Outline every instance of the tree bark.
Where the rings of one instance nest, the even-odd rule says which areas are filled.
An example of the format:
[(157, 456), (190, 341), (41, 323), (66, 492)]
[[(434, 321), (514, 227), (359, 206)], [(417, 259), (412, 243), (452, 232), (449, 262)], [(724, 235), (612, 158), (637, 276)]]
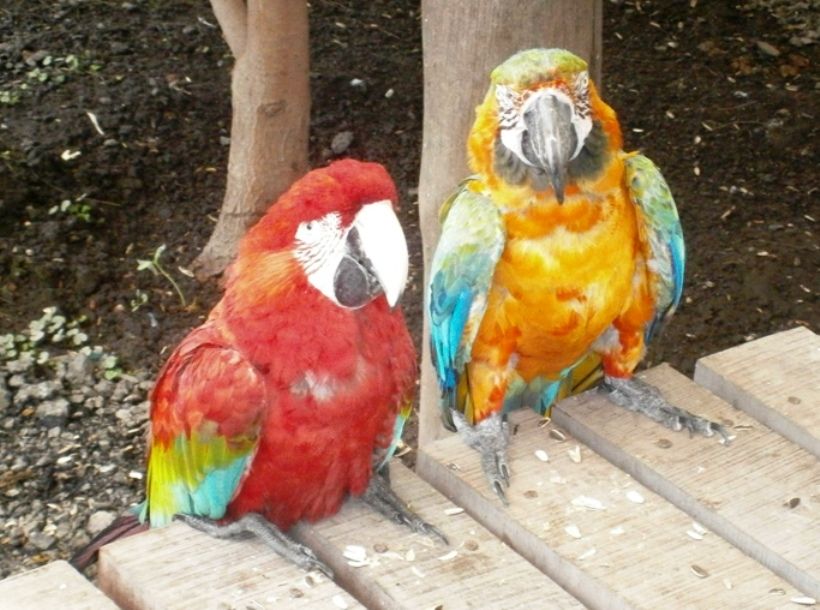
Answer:
[[(198, 277), (205, 277), (220, 274), (235, 256), (237, 243), (246, 230), (289, 185), (308, 170), (308, 135), (310, 111), (308, 25), (307, 7), (304, 0), (248, 0), (245, 6), (235, 0), (213, 0), (214, 9), (230, 47), (238, 51), (232, 76), (232, 109), (231, 140), (226, 191), (218, 221), (209, 241), (192, 266)], [(241, 23), (242, 8), (245, 9), (245, 28)]]
[[(474, 109), (481, 102), (489, 84), (489, 72), (516, 51), (536, 47), (563, 47), (586, 59), (590, 64), (592, 77), (600, 83), (602, 6), (600, 0), (522, 0), (516, 3), (505, 0), (422, 0), (424, 77), (424, 108), (423, 141), (419, 191), (420, 225), (422, 235), (426, 288), (431, 260), (439, 232), (438, 208), (446, 197), (469, 172), (467, 165), (466, 144), (469, 129), (474, 119)], [(439, 394), (430, 358), (429, 337), (429, 320), (425, 309), (419, 439), (420, 446), (433, 441), (442, 434), (438, 404)]]

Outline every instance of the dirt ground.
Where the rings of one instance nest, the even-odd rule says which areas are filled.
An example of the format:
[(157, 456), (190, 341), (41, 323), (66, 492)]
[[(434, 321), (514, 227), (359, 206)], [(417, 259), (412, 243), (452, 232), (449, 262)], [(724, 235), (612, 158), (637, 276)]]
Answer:
[[(119, 355), (123, 369), (156, 372), (169, 348), (206, 315), (218, 297), (217, 283), (200, 284), (185, 273), (213, 227), (224, 189), (230, 121), (229, 72), (232, 60), (206, 0), (105, 2), (101, 0), (11, 0), (0, 7), (0, 334), (22, 331), (49, 306), (56, 306), (70, 320), (78, 320), (91, 342)], [(818, 331), (818, 218), (818, 3), (770, 0), (725, 2), (605, 1), (603, 93), (622, 119), (628, 149), (641, 149), (663, 169), (678, 203), (689, 253), (684, 305), (648, 357), (649, 364), (665, 361), (690, 374), (698, 357), (799, 324)], [(421, 145), (422, 93), (420, 3), (402, 0), (340, 1), (311, 2), (311, 161), (315, 167), (332, 158), (331, 143), (337, 134), (350, 130), (354, 139), (345, 154), (385, 163), (399, 185), (412, 259), (411, 281), (403, 303), (415, 337), (420, 343), (422, 270), (415, 195)], [(163, 245), (159, 261), (178, 285), (186, 304), (166, 277), (138, 267)], [(14, 434), (16, 412), (5, 412), (3, 434)]]

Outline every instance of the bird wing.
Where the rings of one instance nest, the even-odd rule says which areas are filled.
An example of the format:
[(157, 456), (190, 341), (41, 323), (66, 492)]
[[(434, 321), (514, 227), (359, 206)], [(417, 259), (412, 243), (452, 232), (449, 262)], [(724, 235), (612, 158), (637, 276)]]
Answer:
[(152, 395), (151, 436), (148, 463), (146, 508), (141, 519), (149, 519), (152, 526), (167, 524), (177, 512), (218, 519), (222, 518), (248, 470), (257, 447), (266, 403), (265, 384), (259, 371), (236, 350), (226, 344), (216, 329), (207, 325), (194, 331), (181, 343), (162, 370)]
[(655, 315), (645, 329), (645, 341), (649, 341), (672, 315), (680, 302), (683, 286), (685, 263), (685, 248), (682, 230), (674, 200), (667, 184), (660, 171), (651, 160), (641, 155), (631, 155), (625, 161), (625, 174), (629, 195), (640, 213), (639, 227), (643, 238), (648, 247), (648, 267), (652, 275)]
[(446, 425), (452, 427), (451, 412), (457, 407), (457, 391), (459, 380), (471, 358), (472, 347), (487, 306), (487, 298), (495, 268), (505, 246), (505, 233), (501, 214), (491, 200), (480, 192), (481, 182), (471, 179), (464, 182), (456, 193), (443, 204), (441, 212), (442, 231), (432, 262), (428, 297), (431, 331), (431, 349), (438, 382), (442, 395), (441, 405)]

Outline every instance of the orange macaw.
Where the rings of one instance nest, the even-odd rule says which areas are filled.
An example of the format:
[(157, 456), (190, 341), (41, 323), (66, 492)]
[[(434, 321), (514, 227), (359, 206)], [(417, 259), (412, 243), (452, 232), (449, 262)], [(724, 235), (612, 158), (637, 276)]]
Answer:
[(441, 209), (442, 231), (432, 264), (428, 297), (433, 358), (442, 394), (444, 423), (463, 432), (469, 445), (479, 450), (489, 482), (501, 498), (508, 483), (506, 411), (526, 404), (544, 415), (558, 398), (589, 387), (603, 376), (613, 402), (641, 410), (672, 428), (684, 427), (710, 435), (723, 428), (671, 406), (650, 387), (630, 378), (657, 328), (672, 315), (681, 298), (685, 256), (681, 227), (669, 188), (655, 165), (643, 155), (623, 152), (621, 131), (615, 112), (599, 97), (582, 59), (562, 49), (532, 49), (515, 54), (492, 72), (490, 89), (478, 108), (467, 146), (474, 175), (466, 180)]

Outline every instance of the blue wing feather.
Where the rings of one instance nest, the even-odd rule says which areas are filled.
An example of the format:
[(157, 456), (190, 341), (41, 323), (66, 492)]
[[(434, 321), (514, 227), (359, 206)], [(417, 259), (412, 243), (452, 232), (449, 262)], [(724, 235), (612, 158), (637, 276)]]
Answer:
[(472, 345), (486, 308), (487, 297), (497, 261), (504, 247), (505, 235), (499, 210), (487, 197), (470, 189), (468, 180), (443, 207), (442, 232), (432, 261), (427, 308), (430, 316), (431, 336), (431, 349), (439, 386), (442, 393), (442, 407), (445, 423), (450, 424), (450, 410), (457, 407), (455, 400), (457, 385), (466, 365), (470, 361)]
[(627, 186), (633, 202), (640, 211), (649, 248), (649, 257), (648, 264), (654, 276), (654, 292), (656, 300), (656, 314), (645, 330), (645, 338), (648, 342), (672, 315), (680, 302), (684, 283), (685, 263), (685, 246), (681, 225), (673, 197), (667, 183), (658, 169), (651, 160), (641, 155), (632, 155), (625, 160)]

